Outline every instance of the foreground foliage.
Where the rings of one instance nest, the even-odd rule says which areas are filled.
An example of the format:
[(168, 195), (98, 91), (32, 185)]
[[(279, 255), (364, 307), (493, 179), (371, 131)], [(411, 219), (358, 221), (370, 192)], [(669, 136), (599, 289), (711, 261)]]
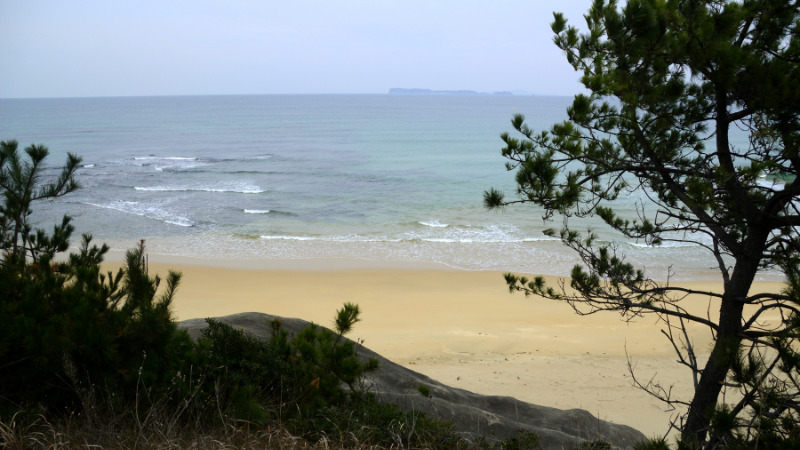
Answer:
[[(560, 232), (549, 230), (577, 253), (583, 263), (573, 268), (570, 285), (548, 286), (539, 278), (532, 280), (510, 274), (505, 277), (511, 290), (567, 301), (581, 314), (615, 310), (629, 318), (652, 314), (660, 319), (681, 363), (689, 369), (695, 395), (688, 399), (673, 398), (669, 388), (649, 383), (640, 385), (661, 400), (688, 411), (673, 423), (680, 431), (683, 445), (699, 447), (800, 445), (800, 356), (797, 343), (800, 330), (800, 178), (800, 116), (800, 6), (796, 0), (628, 0), (621, 9), (615, 1), (595, 0), (586, 18), (588, 32), (582, 33), (557, 13), (553, 25), (556, 45), (564, 51), (589, 93), (577, 95), (568, 111), (569, 120), (539, 134), (527, 126), (521, 115), (511, 121), (520, 137), (503, 134), (508, 169), (516, 171), (517, 199), (508, 201), (494, 188), (484, 195), (489, 208), (528, 202), (538, 205), (545, 221), (563, 215), (566, 224)], [(613, 231), (653, 246), (675, 241), (705, 248), (718, 266), (722, 291), (704, 292), (650, 279), (651, 275), (627, 262), (617, 245), (599, 240), (591, 230), (584, 237), (566, 220), (598, 215)], [(707, 361), (700, 361), (687, 334), (688, 323), (705, 327), (715, 342)], [(751, 292), (754, 280), (762, 270), (778, 270), (785, 276), (786, 288), (779, 292)], [(708, 317), (689, 312), (680, 302), (693, 294), (710, 299)], [(633, 217), (615, 211), (615, 199), (634, 194), (642, 198)], [(735, 127), (745, 131), (750, 139), (745, 146), (734, 146), (729, 138)], [(668, 281), (673, 273), (655, 274)]]

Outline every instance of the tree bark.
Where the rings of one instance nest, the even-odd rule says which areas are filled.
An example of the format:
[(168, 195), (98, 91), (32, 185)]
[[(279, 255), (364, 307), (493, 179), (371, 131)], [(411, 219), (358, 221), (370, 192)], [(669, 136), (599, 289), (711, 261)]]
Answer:
[[(737, 261), (730, 279), (725, 285), (720, 308), (719, 327), (713, 349), (704, 369), (690, 405), (686, 421), (682, 429), (681, 439), (685, 442), (699, 444), (705, 442), (711, 420), (718, 398), (734, 360), (737, 356), (742, 339), (741, 334), (743, 311), (747, 296), (758, 269), (758, 258), (749, 258), (745, 256)], [(753, 253), (754, 248), (763, 248), (767, 232), (759, 228), (744, 244), (746, 254), (760, 255), (760, 252)]]
[(682, 441), (700, 443), (705, 440), (716, 403), (740, 343), (739, 330), (741, 323), (743, 303), (730, 295), (725, 295), (720, 308), (719, 329), (716, 341), (702, 374), (689, 408), (687, 419), (682, 431)]

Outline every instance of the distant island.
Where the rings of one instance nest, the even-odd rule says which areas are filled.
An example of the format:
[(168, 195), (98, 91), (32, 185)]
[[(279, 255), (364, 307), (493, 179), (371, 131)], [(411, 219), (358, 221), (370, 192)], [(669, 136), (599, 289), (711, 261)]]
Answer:
[(413, 88), (391, 88), (388, 93), (394, 95), (503, 95), (507, 96), (514, 95), (534, 95), (524, 91), (502, 91), (490, 93), (483, 93), (471, 90), (437, 90)]

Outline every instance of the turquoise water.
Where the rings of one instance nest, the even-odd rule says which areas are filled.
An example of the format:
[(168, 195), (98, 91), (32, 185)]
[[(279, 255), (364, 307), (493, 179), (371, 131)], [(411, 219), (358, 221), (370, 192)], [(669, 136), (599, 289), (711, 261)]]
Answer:
[[(235, 96), (0, 100), (0, 139), (17, 139), (22, 146), (41, 142), (50, 148), (54, 165), (70, 151), (84, 157), (78, 178), (84, 189), (40, 207), (35, 219), (44, 226), (66, 213), (72, 215), (79, 232), (87, 232), (121, 250), (146, 237), (150, 253), (217, 259), (257, 259), (354, 258), (377, 262), (442, 263), (456, 268), (505, 270), (565, 275), (578, 260), (570, 250), (543, 235), (541, 230), (561, 223), (543, 223), (539, 212), (533, 207), (508, 208), (501, 212), (486, 211), (482, 205), (482, 191), (494, 186), (513, 193), (513, 174), (506, 172), (498, 134), (511, 129), (510, 120), (514, 113), (524, 113), (534, 129), (565, 119), (570, 97), (348, 95), (281, 96)], [(690, 246), (647, 247), (601, 231), (602, 238), (617, 243), (633, 262), (647, 266), (653, 278), (663, 278), (670, 264), (677, 279), (710, 278), (715, 265), (698, 248)], [(633, 213), (637, 196), (630, 196), (618, 206)], [(603, 229), (600, 223), (590, 220), (577, 228)]]

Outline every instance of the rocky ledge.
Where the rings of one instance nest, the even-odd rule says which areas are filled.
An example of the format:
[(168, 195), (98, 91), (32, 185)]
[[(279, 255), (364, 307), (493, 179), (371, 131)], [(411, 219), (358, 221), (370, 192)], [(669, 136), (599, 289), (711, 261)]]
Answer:
[[(538, 434), (542, 448), (574, 448), (587, 441), (603, 440), (616, 448), (632, 448), (634, 444), (646, 439), (642, 433), (628, 426), (610, 423), (597, 418), (587, 411), (579, 409), (564, 410), (526, 403), (511, 397), (479, 395), (462, 389), (450, 387), (428, 377), (392, 362), (365, 347), (360, 347), (359, 357), (379, 359), (379, 369), (368, 376), (369, 388), (383, 401), (391, 403), (405, 410), (424, 412), (429, 415), (452, 423), (456, 431), (470, 439), (482, 436), (504, 439), (516, 436), (520, 429)], [(214, 319), (241, 329), (260, 339), (269, 339), (271, 335), (270, 323), (277, 317), (288, 332), (294, 336), (310, 323), (300, 319), (278, 317), (261, 313), (248, 312)], [(205, 319), (191, 319), (179, 322), (179, 327), (187, 330), (195, 340), (206, 326)], [(421, 396), (417, 389), (421, 384), (430, 388), (430, 396), (426, 398)]]

